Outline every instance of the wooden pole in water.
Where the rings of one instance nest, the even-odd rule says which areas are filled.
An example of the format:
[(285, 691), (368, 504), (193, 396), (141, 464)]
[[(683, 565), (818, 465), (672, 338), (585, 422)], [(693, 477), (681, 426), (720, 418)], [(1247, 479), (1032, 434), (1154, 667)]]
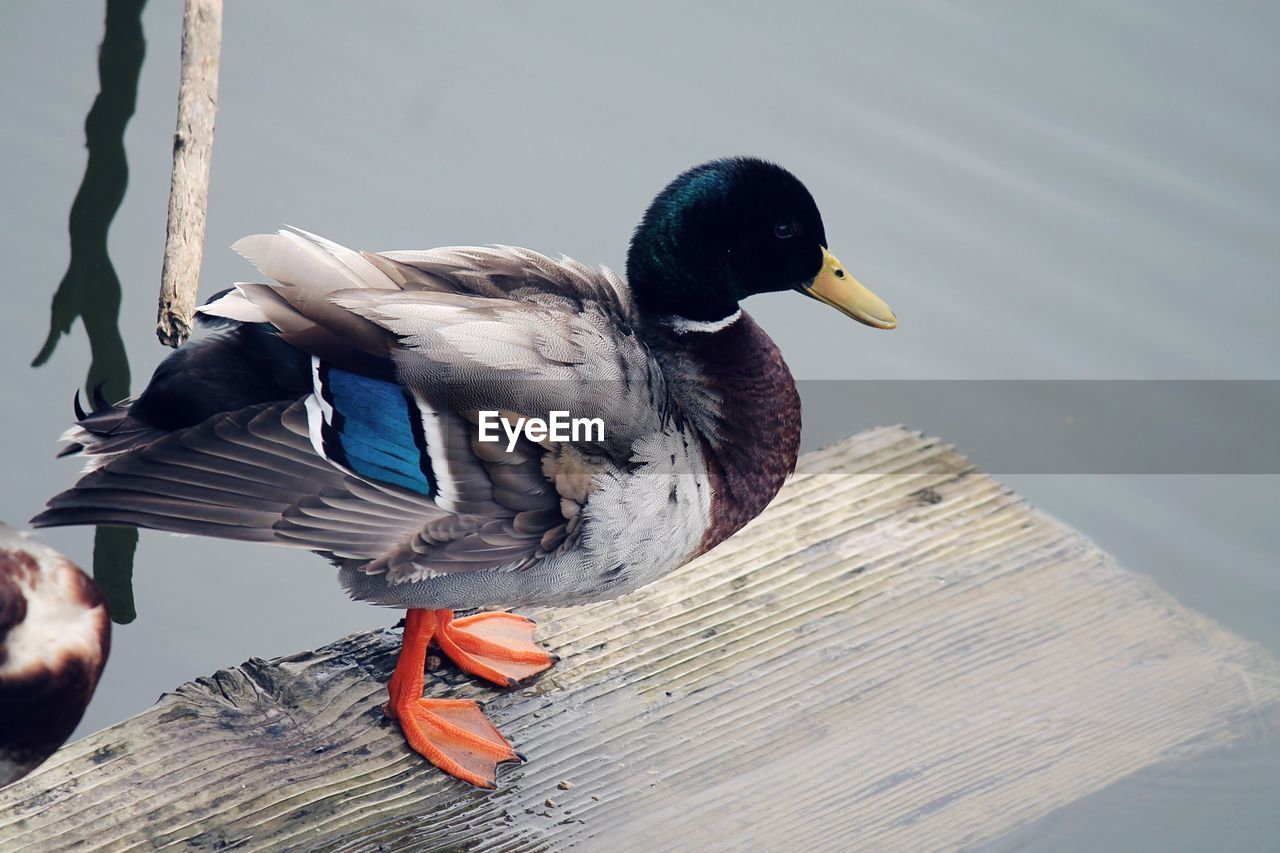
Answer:
[(179, 97), (166, 236), (157, 322), (157, 335), (161, 342), (172, 347), (180, 346), (189, 336), (196, 303), (204, 240), (209, 176), (217, 100), (222, 14), (222, 0), (185, 0)]

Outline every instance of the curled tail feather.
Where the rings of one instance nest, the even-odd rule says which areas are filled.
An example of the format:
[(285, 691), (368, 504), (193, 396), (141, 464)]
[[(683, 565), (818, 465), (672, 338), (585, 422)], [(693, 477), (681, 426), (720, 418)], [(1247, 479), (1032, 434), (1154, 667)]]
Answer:
[(86, 412), (81, 404), (78, 391), (74, 400), (77, 422), (61, 436), (61, 440), (71, 442), (58, 453), (58, 457), (81, 455), (87, 458), (86, 470), (96, 470), (116, 455), (147, 445), (164, 435), (167, 431), (131, 416), (130, 407), (133, 401), (129, 399), (113, 404), (105, 400), (99, 387), (92, 392), (92, 411)]

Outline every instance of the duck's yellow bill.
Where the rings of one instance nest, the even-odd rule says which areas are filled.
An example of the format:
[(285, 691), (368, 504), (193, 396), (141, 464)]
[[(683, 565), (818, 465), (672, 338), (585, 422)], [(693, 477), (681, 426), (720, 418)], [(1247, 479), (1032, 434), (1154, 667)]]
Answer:
[(835, 308), (853, 319), (870, 326), (881, 329), (894, 329), (897, 325), (896, 317), (883, 300), (847, 273), (840, 262), (824, 246), (823, 251), (823, 263), (820, 273), (810, 282), (801, 286), (800, 290), (807, 295)]

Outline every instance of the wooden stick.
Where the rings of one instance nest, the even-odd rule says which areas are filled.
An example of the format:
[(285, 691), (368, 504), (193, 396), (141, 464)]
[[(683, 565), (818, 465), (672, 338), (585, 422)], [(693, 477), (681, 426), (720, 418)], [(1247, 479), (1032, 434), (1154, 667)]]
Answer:
[(222, 0), (185, 0), (179, 98), (166, 237), (157, 323), (157, 334), (161, 342), (174, 348), (180, 345), (189, 337), (197, 296), (203, 250), (209, 177), (217, 99), (222, 13)]

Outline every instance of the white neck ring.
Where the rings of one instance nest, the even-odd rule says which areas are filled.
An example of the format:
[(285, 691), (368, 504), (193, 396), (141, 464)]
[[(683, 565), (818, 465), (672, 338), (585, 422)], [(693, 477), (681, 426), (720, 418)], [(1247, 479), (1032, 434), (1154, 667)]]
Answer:
[(711, 321), (697, 321), (674, 315), (666, 319), (669, 327), (678, 334), (697, 333), (714, 333), (729, 327), (743, 317), (741, 308), (740, 308), (723, 319)]

